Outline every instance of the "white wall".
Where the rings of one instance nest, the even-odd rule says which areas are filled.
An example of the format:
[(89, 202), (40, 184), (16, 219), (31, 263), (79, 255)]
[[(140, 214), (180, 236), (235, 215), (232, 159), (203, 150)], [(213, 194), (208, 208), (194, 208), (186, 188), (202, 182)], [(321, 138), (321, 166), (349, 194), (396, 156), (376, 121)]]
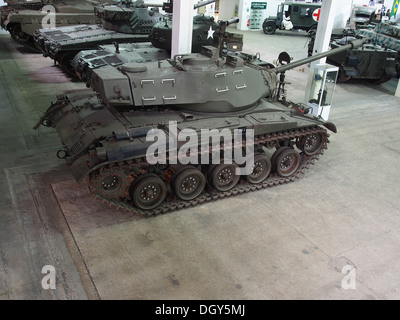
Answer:
[(235, 10), (236, 5), (238, 8), (239, 4), (239, 0), (220, 0), (219, 5), (219, 18), (217, 19), (225, 21), (231, 19), (233, 16), (234, 18)]
[[(238, 30), (249, 30), (248, 26), (247, 25), (248, 20), (251, 19), (251, 6), (252, 0), (240, 0), (239, 3), (239, 15), (240, 21), (237, 25)], [(262, 13), (263, 15), (262, 20), (268, 17), (269, 16), (276, 16), (278, 5), (282, 3), (284, 1), (280, 0), (261, 0), (259, 1), (253, 1), (256, 2), (267, 2), (267, 7), (265, 11), (264, 9)], [(224, 10), (223, 6), (221, 9), (220, 7), (220, 15), (223, 10)]]

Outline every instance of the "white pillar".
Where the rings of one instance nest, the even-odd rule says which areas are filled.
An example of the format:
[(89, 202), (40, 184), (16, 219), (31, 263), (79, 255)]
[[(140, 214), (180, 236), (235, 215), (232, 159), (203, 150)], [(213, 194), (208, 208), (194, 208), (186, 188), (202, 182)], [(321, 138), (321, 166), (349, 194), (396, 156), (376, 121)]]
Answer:
[(249, 0), (240, 0), (239, 4), (238, 15), (239, 19), (239, 23), (237, 25), (237, 29), (240, 30), (249, 30), (248, 26), (247, 25), (249, 18), (250, 20), (251, 1)]
[[(338, 0), (325, 0), (322, 2), (320, 16), (316, 35), (314, 44), (313, 55), (319, 53), (327, 51), (329, 47), (330, 39), (335, 19), (336, 5), (338, 2)], [(316, 64), (326, 63), (326, 57), (318, 60), (311, 63), (311, 67)], [(339, 2), (344, 2), (343, 0), (339, 0)], [(344, 0), (347, 2), (349, 0)]]
[[(347, 6), (350, 7), (352, 3), (347, 0), (324, 0), (322, 3), (321, 8), (317, 31), (313, 51), (313, 55), (324, 52), (328, 51), (330, 43), (330, 40), (335, 20), (336, 14), (336, 8), (341, 8), (343, 11), (343, 7)], [(314, 66), (318, 64), (322, 64), (326, 63), (326, 58), (322, 58), (311, 63), (310, 69), (304, 102), (307, 103), (309, 98), (312, 93), (314, 97), (315, 92), (311, 92), (312, 88), (311, 89), (313, 78)], [(331, 105), (329, 108), (325, 107), (324, 114), (325, 120), (328, 120)], [(318, 115), (319, 110), (313, 108), (312, 113)], [(339, 2), (341, 7), (337, 7)], [(313, 89), (317, 91), (317, 88)]]
[(172, 34), (171, 53), (171, 57), (178, 54), (184, 54), (191, 53), (192, 49), (193, 20), (194, 12), (194, 0), (173, 0), (173, 13)]

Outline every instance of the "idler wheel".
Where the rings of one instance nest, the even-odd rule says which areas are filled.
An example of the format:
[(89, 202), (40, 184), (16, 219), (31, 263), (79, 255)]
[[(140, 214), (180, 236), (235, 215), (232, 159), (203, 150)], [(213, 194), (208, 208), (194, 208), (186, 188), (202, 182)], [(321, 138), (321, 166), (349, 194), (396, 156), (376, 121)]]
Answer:
[(140, 209), (145, 210), (150, 210), (155, 208), (161, 204), (165, 199), (167, 195), (167, 188), (165, 184), (157, 175), (151, 174), (145, 174), (138, 177), (131, 185), (130, 192), (131, 198), (135, 206)]
[(220, 192), (227, 191), (231, 189), (236, 186), (240, 179), (240, 176), (236, 174), (236, 168), (238, 168), (238, 165), (234, 163), (230, 164), (219, 164), (213, 169), (210, 177), (210, 181), (213, 188)]
[(171, 185), (172, 189), (177, 197), (182, 200), (191, 200), (197, 197), (203, 192), (206, 182), (205, 178), (201, 171), (193, 167), (182, 167), (182, 169), (177, 171), (173, 176), (171, 181)]
[(282, 150), (277, 156), (275, 161), (276, 163), (276, 171), (279, 176), (284, 177), (288, 177), (292, 175), (296, 172), (299, 167), (301, 158), (299, 153), (293, 149), (289, 148)]
[(305, 136), (300, 139), (300, 149), (307, 155), (313, 155), (319, 151), (323, 143), (323, 141), (321, 133), (313, 133)]
[(246, 177), (247, 181), (253, 184), (259, 183), (265, 180), (269, 175), (271, 171), (271, 167), (272, 167), (270, 159), (265, 155), (263, 154), (257, 154), (254, 158), (254, 164), (251, 169), (251, 174), (247, 175)]
[(125, 174), (121, 171), (116, 169), (110, 169), (102, 172), (95, 182), (96, 192), (101, 195), (110, 199), (116, 199), (120, 198), (120, 196), (124, 194), (126, 187), (126, 182), (127, 178)]

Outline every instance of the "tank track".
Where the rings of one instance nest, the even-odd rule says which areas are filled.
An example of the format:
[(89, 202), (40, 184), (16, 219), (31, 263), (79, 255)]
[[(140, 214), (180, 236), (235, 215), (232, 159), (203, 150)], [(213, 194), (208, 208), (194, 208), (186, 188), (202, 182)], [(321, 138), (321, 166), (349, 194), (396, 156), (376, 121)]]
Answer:
[(22, 39), (15, 33), (11, 30), (9, 30), (11, 36), (14, 41), (25, 48), (35, 53), (41, 53), (41, 51), (35, 46), (33, 38), (26, 39)]
[[(325, 129), (316, 126), (311, 128), (286, 131), (269, 135), (263, 135), (255, 137), (254, 145), (261, 145), (272, 144), (287, 139), (297, 139), (309, 134), (316, 133), (321, 133), (323, 138), (321, 146), (315, 154), (308, 156), (302, 152), (300, 153), (301, 159), (299, 167), (295, 173), (289, 177), (281, 177), (276, 173), (271, 172), (267, 179), (262, 182), (255, 184), (251, 184), (243, 179), (231, 190), (222, 192), (207, 190), (207, 185), (201, 195), (192, 200), (185, 201), (168, 196), (162, 204), (154, 209), (150, 210), (142, 210), (134, 207), (129, 198), (125, 197), (118, 199), (108, 199), (97, 193), (96, 194), (94, 182), (88, 187), (92, 195), (98, 200), (111, 207), (125, 211), (127, 213), (138, 215), (145, 217), (152, 217), (173, 212), (177, 210), (194, 207), (206, 203), (247, 193), (289, 183), (301, 178), (309, 168), (324, 152), (329, 142), (329, 135)], [(135, 159), (134, 165), (139, 167), (147, 163), (145, 158)], [(113, 167), (122, 170), (123, 166), (128, 166), (128, 163), (118, 163), (118, 165)]]

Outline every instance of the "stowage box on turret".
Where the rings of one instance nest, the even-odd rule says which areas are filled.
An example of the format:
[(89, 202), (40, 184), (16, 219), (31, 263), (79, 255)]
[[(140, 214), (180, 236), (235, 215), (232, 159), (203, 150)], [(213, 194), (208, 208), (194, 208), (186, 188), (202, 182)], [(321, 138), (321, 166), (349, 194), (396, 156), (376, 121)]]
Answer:
[(329, 142), (327, 129), (336, 132), (335, 125), (307, 113), (306, 106), (286, 101), (284, 71), (337, 52), (361, 45), (358, 41), (336, 50), (294, 62), (277, 66), (254, 64), (245, 59), (246, 55), (230, 54), (221, 58), (214, 47), (205, 47), (202, 53), (179, 55), (167, 60), (142, 63), (127, 63), (116, 68), (108, 67), (93, 70), (91, 82), (93, 91), (89, 89), (66, 93), (50, 106), (35, 128), (44, 125), (56, 128), (65, 148), (57, 152), (58, 158), (65, 159), (77, 181), (86, 183), (93, 194), (100, 199), (114, 206), (147, 216), (155, 215), (292, 181), (303, 173), (323, 152)]

